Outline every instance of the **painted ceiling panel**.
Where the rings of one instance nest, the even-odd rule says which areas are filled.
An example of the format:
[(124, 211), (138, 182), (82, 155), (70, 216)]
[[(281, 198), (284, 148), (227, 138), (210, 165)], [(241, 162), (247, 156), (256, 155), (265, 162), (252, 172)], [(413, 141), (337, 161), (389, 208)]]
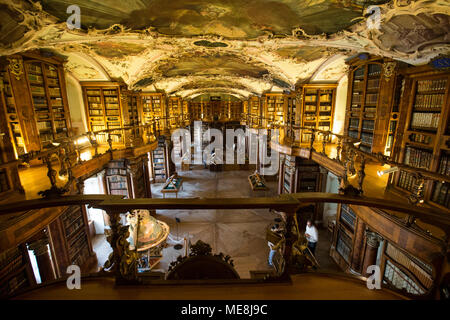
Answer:
[[(279, 92), (293, 88), (295, 84), (312, 81), (321, 82), (337, 82), (346, 71), (345, 58), (361, 52), (389, 57), (412, 64), (424, 64), (437, 55), (450, 52), (450, 8), (447, 0), (301, 0), (131, 0), (127, 1), (107, 0), (44, 0), (37, 2), (22, 0), (0, 0), (0, 56), (38, 48), (47, 48), (58, 54), (68, 57), (67, 70), (79, 80), (122, 79), (130, 89), (156, 90), (188, 96), (221, 90), (240, 96), (258, 95), (270, 90)], [(66, 10), (69, 5), (78, 5), (81, 9), (81, 29), (69, 30), (65, 22), (69, 15)], [(365, 10), (370, 4), (378, 4), (380, 28), (369, 28), (368, 20), (372, 18)]]
[(105, 29), (114, 24), (121, 24), (131, 29), (145, 29), (150, 26), (162, 34), (182, 36), (192, 36), (213, 34), (230, 38), (253, 38), (263, 35), (268, 32), (280, 35), (290, 35), (293, 28), (301, 27), (309, 34), (334, 33), (348, 27), (354, 23), (353, 19), (362, 15), (362, 5), (369, 5), (375, 3), (384, 3), (388, 1), (314, 0), (305, 1), (289, 0), (231, 0), (227, 1), (215, 0), (133, 0), (125, 1), (103, 0), (42, 0), (43, 9), (63, 21), (67, 20), (66, 8), (70, 5), (77, 5), (81, 8), (82, 16), (81, 22), (84, 27), (95, 27), (99, 29)]

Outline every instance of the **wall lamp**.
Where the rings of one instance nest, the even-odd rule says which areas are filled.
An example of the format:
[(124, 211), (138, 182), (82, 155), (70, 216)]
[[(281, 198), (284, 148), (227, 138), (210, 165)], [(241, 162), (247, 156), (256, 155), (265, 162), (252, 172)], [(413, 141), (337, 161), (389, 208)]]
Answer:
[(381, 177), (382, 176), (385, 174), (394, 173), (392, 172), (396, 172), (400, 169), (397, 167), (392, 167), (390, 168), (385, 170), (379, 171), (381, 170), (377, 171), (377, 175)]

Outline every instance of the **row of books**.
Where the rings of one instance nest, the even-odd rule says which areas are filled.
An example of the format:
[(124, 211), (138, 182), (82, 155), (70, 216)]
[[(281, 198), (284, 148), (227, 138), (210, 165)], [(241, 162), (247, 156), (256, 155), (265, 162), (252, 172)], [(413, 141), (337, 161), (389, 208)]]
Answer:
[(411, 166), (419, 168), (429, 169), (433, 155), (434, 154), (430, 151), (413, 147), (409, 146), (406, 146), (405, 153), (404, 163)]
[(120, 110), (116, 109), (106, 109), (106, 115), (109, 116), (113, 116), (118, 115), (116, 116), (120, 115)]
[(378, 78), (376, 79), (369, 79), (367, 83), (367, 89), (370, 90), (375, 90), (379, 89), (380, 83), (380, 79)]
[(362, 91), (363, 89), (363, 83), (365, 83), (361, 80), (359, 80), (355, 79), (353, 83), (353, 91)]
[(351, 130), (350, 129), (348, 133), (349, 137), (355, 138), (358, 138), (358, 131)]
[(52, 126), (50, 121), (39, 121), (38, 120), (37, 125), (38, 130), (45, 130), (52, 129)]
[(28, 75), (28, 79), (32, 82), (39, 82), (41, 85), (43, 82), (43, 77), (42, 75), (38, 75), (30, 73)]
[(4, 296), (5, 297), (12, 294), (13, 293), (19, 289), (27, 287), (29, 285), (29, 281), (28, 279), (25, 271), (22, 271), (16, 276), (10, 279), (6, 282), (0, 285), (0, 296)]
[(324, 112), (331, 112), (331, 106), (320, 106), (319, 109), (319, 111)]
[[(103, 94), (106, 95), (117, 95), (117, 90), (103, 90)], [(107, 98), (106, 96), (105, 99)], [(114, 98), (113, 96), (112, 98)]]
[(88, 97), (91, 96), (100, 96), (101, 94), (100, 90), (96, 89), (88, 89), (90, 90), (86, 90), (86, 93)]
[(437, 129), (439, 124), (440, 117), (440, 113), (427, 113), (413, 112), (412, 114), (411, 127), (416, 128), (432, 128)]
[(78, 234), (69, 241), (69, 245), (68, 252), (69, 254), (70, 260), (75, 260), (78, 253), (83, 247), (87, 245), (87, 236), (85, 232), (81, 232)]
[(378, 93), (368, 93), (367, 95), (366, 93), (365, 103), (368, 104), (376, 104), (378, 99)]
[(99, 103), (101, 102), (101, 97), (99, 96), (89, 96), (87, 97), (88, 101), (88, 102)]
[(69, 207), (61, 216), (61, 219), (65, 227), (71, 226), (70, 225), (70, 224), (78, 219), (82, 216), (81, 207), (77, 206), (71, 206), (73, 207)]
[(349, 127), (352, 128), (357, 128), (355, 129), (359, 128), (359, 124), (360, 120), (356, 118), (350, 118), (349, 121)]
[(373, 134), (364, 132), (362, 132), (361, 135), (361, 140), (362, 142), (367, 144), (372, 145), (373, 141)]
[(59, 86), (59, 82), (57, 78), (47, 78), (47, 84), (50, 86)]
[(421, 80), (417, 82), (417, 92), (423, 92), (430, 91), (443, 90), (446, 88), (447, 84), (447, 80), (445, 79), (438, 79), (436, 80)]
[(34, 96), (32, 97), (33, 99), (33, 103), (35, 107), (40, 106), (46, 106), (48, 105), (47, 100), (44, 96)]
[(377, 64), (369, 64), (368, 67), (368, 77), (377, 76), (381, 74), (381, 65)]
[(362, 95), (358, 93), (353, 93), (352, 98), (352, 104), (361, 104), (362, 102)]
[(373, 120), (363, 120), (362, 125), (362, 129), (365, 130), (374, 130), (375, 121)]
[[(405, 254), (393, 246), (392, 244), (388, 243), (386, 249), (387, 255), (415, 275), (422, 285), (428, 288), (432, 287), (433, 281), (432, 276), (432, 267), (417, 259)], [(427, 268), (425, 271), (423, 267)]]
[(432, 201), (447, 208), (450, 208), (450, 192), (449, 183), (437, 182), (435, 184), (435, 188), (431, 199)]
[(118, 102), (118, 98), (116, 97), (104, 97), (105, 104), (106, 103), (111, 103), (116, 102), (116, 103)]
[(107, 170), (107, 175), (121, 175), (125, 176), (127, 173), (126, 169), (109, 168)]
[(34, 85), (30, 86), (31, 93), (34, 94), (43, 94), (41, 95), (45, 94), (45, 90), (43, 86), (39, 86)]
[(316, 102), (317, 98), (317, 96), (315, 95), (307, 95), (304, 98), (306, 103), (307, 102)]
[(412, 191), (414, 187), (416, 182), (416, 178), (412, 175), (406, 172), (402, 171), (401, 170), (399, 177), (398, 183), (397, 185), (401, 188), (410, 191)]
[(15, 247), (4, 251), (0, 253), (0, 270), (8, 266), (11, 262), (16, 260), (18, 257), (22, 258), (22, 253), (19, 248), (20, 247)]
[(65, 120), (56, 120), (58, 121), (54, 121), (55, 128), (58, 129), (68, 129), (66, 128), (66, 124)]
[(55, 67), (51, 66), (45, 66), (47, 67), (46, 70), (47, 77), (57, 78), (58, 76), (57, 69)]
[(89, 111), (89, 115), (92, 116), (99, 116), (103, 115), (103, 110), (99, 109), (90, 109)]
[(48, 88), (49, 92), (50, 95), (53, 96), (61, 96), (61, 91), (59, 87), (55, 87), (51, 88)]
[(447, 152), (443, 152), (443, 153), (440, 158), (439, 162), (438, 171), (440, 174), (450, 176), (450, 154)]
[(354, 230), (356, 219), (356, 215), (352, 209), (345, 204), (342, 204), (341, 208), (340, 219), (342, 221), (349, 227), (350, 227), (352, 231)]
[(42, 69), (40, 64), (36, 63), (37, 64), (31, 63), (33, 64), (27, 64), (27, 69), (29, 73), (42, 74)]
[(84, 226), (84, 222), (82, 217), (80, 216), (78, 219), (65, 228), (65, 231), (66, 237), (70, 238), (72, 236)]
[(414, 106), (416, 108), (433, 109), (440, 110), (444, 103), (444, 94), (434, 94), (430, 95), (422, 94), (417, 94)]
[(426, 144), (430, 144), (432, 141), (432, 137), (430, 136), (418, 133), (413, 133), (408, 136), (408, 137), (411, 142), (421, 143)]

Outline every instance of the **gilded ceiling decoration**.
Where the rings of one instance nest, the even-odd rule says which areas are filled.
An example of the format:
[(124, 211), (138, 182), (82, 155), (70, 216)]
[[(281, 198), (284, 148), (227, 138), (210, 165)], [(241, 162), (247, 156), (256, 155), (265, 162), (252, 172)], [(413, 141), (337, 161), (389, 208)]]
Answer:
[[(345, 59), (359, 52), (366, 52), (391, 58), (413, 64), (424, 64), (437, 55), (450, 52), (449, 29), (450, 7), (447, 0), (394, 0), (390, 1), (340, 0), (232, 0), (228, 1), (210, 0), (130, 0), (126, 1), (104, 0), (47, 0), (34, 2), (23, 0), (0, 0), (0, 56), (38, 48), (46, 48), (67, 57), (67, 68), (78, 80), (123, 79), (131, 89), (141, 89), (145, 91), (160, 90), (189, 97), (218, 90), (227, 90), (234, 95), (249, 96), (271, 90), (277, 91), (292, 90), (296, 83), (311, 81), (338, 82), (346, 70)], [(69, 5), (79, 5), (81, 13), (81, 29), (69, 30), (65, 22), (69, 16), (66, 10)], [(369, 5), (376, 5), (377, 10), (370, 14), (366, 10)]]

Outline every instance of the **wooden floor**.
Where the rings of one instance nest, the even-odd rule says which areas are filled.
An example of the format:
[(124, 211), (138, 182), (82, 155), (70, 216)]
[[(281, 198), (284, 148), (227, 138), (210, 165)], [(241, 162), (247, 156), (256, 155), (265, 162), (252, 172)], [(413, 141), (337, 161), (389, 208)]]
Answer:
[(81, 279), (81, 290), (68, 290), (64, 281), (40, 289), (36, 289), (16, 297), (15, 299), (55, 300), (74, 299), (97, 299), (130, 300), (142, 299), (147, 300), (239, 300), (364, 300), (397, 300), (402, 298), (391, 291), (384, 290), (369, 290), (366, 286), (365, 282), (344, 276), (328, 275), (315, 273), (311, 273), (292, 276), (292, 283), (262, 284), (232, 284), (210, 285), (169, 285), (147, 286), (115, 286), (113, 278)]

